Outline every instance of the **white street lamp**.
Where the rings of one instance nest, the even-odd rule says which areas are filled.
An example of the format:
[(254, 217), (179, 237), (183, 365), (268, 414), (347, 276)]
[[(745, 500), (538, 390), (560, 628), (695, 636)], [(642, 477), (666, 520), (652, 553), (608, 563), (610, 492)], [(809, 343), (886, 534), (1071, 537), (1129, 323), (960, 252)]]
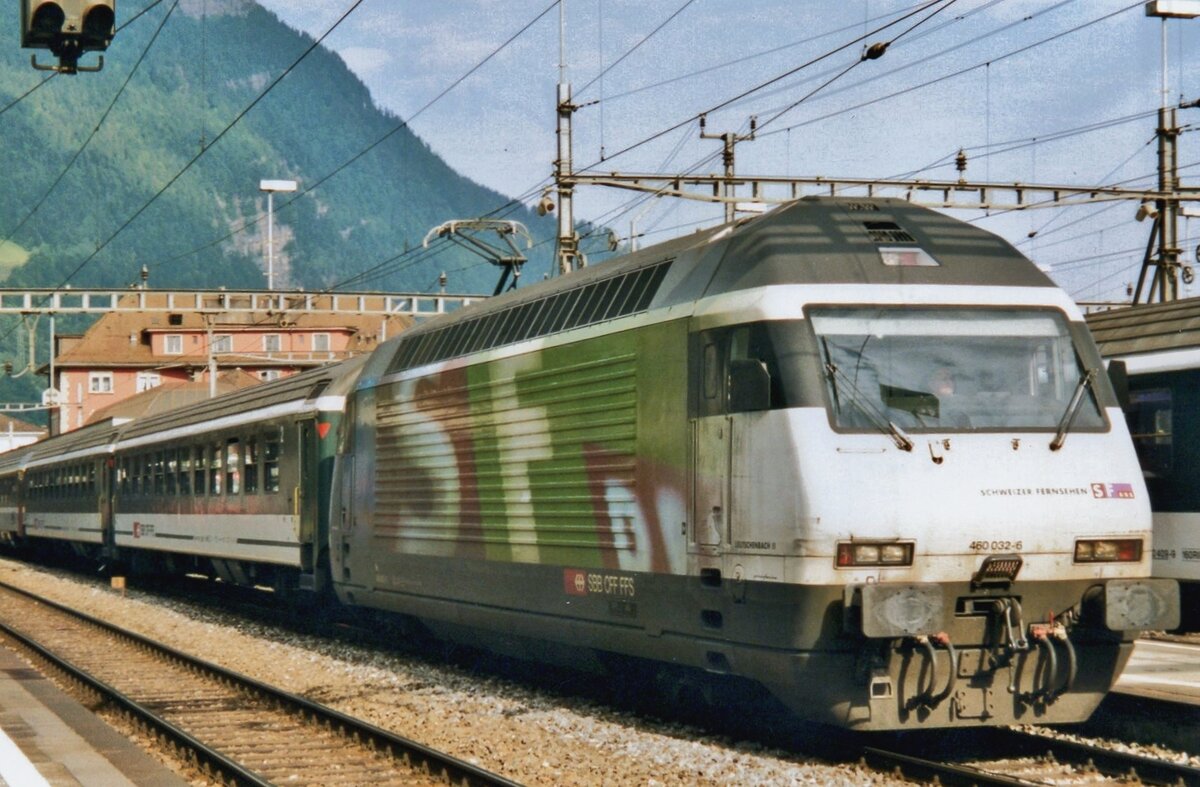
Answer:
[(260, 190), (268, 193), (268, 228), (267, 251), (267, 282), (268, 290), (274, 290), (273, 275), (274, 246), (273, 241), (273, 194), (277, 192), (295, 192), (297, 188), (297, 182), (293, 180), (260, 180)]

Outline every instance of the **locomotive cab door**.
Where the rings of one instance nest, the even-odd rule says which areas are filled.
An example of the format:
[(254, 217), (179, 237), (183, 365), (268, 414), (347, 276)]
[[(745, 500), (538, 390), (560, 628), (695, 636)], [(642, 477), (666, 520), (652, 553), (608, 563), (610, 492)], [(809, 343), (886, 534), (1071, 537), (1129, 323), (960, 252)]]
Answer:
[(728, 513), (730, 509), (730, 468), (733, 424), (724, 407), (725, 368), (722, 336), (717, 332), (705, 332), (692, 337), (691, 397), (694, 416), (692, 420), (693, 450), (692, 471), (692, 540), (696, 549), (705, 554), (719, 554), (728, 537)]
[[(770, 544), (769, 553), (774, 551), (775, 535), (764, 531), (772, 518), (762, 516), (767, 505), (785, 521), (794, 513), (786, 504), (788, 485), (786, 434), (778, 433), (778, 422), (764, 418), (772, 406), (772, 372), (774, 357), (764, 328), (757, 323), (707, 331), (694, 335), (692, 353), (693, 458), (692, 491), (693, 537), (696, 549), (703, 554), (723, 554)], [(775, 463), (763, 457), (776, 457)], [(773, 494), (779, 500), (767, 501)]]

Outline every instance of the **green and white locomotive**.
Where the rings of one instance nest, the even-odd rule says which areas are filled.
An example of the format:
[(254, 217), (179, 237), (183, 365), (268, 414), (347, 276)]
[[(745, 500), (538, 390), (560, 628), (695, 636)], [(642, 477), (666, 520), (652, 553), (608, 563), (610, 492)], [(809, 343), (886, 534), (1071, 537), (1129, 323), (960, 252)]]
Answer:
[[(1115, 682), (1139, 632), (1178, 624), (1177, 583), (1150, 577), (1150, 508), (1130, 435), (1081, 314), (1065, 294), (1005, 241), (944, 215), (897, 200), (807, 198), (759, 217), (703, 231), (430, 320), (379, 347), (370, 357), (212, 400), (194, 409), (113, 427), (99, 441), (54, 457), (70, 434), (0, 465), (1, 538), (37, 545), (63, 536), (45, 528), (63, 507), (89, 511), (99, 532), (83, 545), (102, 559), (203, 572), (229, 581), (333, 591), (342, 602), (408, 615), (442, 636), (536, 659), (611, 666), (627, 655), (676, 675), (717, 675), (760, 683), (802, 718), (863, 730), (1083, 720)], [(71, 505), (29, 481), (65, 478), (77, 485)]]
[(1114, 682), (1139, 630), (1169, 627), (1179, 614), (1176, 584), (1149, 579), (1150, 513), (1138, 463), (1102, 364), (1075, 305), (1046, 276), (1002, 239), (940, 214), (896, 200), (805, 199), (761, 217), (703, 232), (494, 300), (410, 330), (375, 352), (350, 395), (331, 514), (332, 578), (342, 600), (414, 615), (441, 633), (528, 653), (611, 651), (761, 682), (802, 717), (862, 729), (1085, 719)]

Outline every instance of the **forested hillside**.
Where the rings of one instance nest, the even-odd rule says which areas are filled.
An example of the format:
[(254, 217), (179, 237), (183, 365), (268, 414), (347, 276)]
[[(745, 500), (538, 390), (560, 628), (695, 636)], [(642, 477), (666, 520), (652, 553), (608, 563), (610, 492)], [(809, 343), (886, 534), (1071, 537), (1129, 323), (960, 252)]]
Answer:
[[(0, 24), (0, 228), (0, 286), (127, 286), (146, 265), (152, 287), (264, 287), (265, 195), (258, 190), (259, 179), (293, 179), (317, 189), (284, 206), (290, 195), (276, 195), (276, 285), (320, 289), (338, 286), (359, 272), (381, 268), (347, 288), (430, 291), (442, 270), (451, 271), (451, 292), (491, 292), (497, 270), (460, 251), (414, 262), (415, 254), (382, 264), (420, 243), (428, 229), (446, 220), (484, 215), (510, 200), (453, 171), (394, 115), (377, 108), (363, 85), (332, 52), (318, 49), (246, 113), (246, 109), (314, 42), (250, 0), (165, 0), (123, 28), (151, 0), (124, 0), (118, 4), (118, 32), (100, 73), (55, 77), (30, 67), (30, 50), (20, 49), (15, 7)], [(522, 208), (508, 216), (525, 222), (538, 240), (553, 236), (553, 223)], [(535, 248), (526, 279), (539, 278), (549, 267), (551, 243)], [(3, 329), (0, 358), (21, 358), (14, 343), (20, 332)], [(128, 78), (128, 83), (108, 115), (104, 114)], [(38, 51), (39, 61), (50, 62), (49, 52)], [(31, 392), (32, 375), (20, 386)], [(242, 112), (245, 118), (225, 131)]]
[[(200, 152), (197, 163), (71, 280), (75, 285), (119, 285), (133, 280), (143, 264), (150, 268), (152, 286), (262, 286), (264, 221), (235, 233), (265, 211), (265, 196), (256, 188), (262, 178), (288, 178), (311, 187), (402, 124), (401, 119), (375, 107), (366, 89), (335, 54), (322, 49), (313, 52), (223, 137), (217, 135), (313, 42), (249, 0), (185, 0), (176, 7), (152, 46), (150, 41), (173, 2), (163, 2), (119, 32), (101, 73), (54, 77), (18, 103), (11, 103), (48, 76), (29, 67), (30, 50), (19, 49), (15, 13), (0, 28), (0, 109), (0, 167), (5, 174), (0, 200), (0, 237), (9, 236), (75, 156), (145, 50), (145, 60), (86, 149), (36, 214), (12, 236), (0, 262), (29, 257), (10, 271), (5, 285), (58, 285)], [(311, 288), (328, 287), (420, 243), (427, 229), (447, 219), (481, 215), (509, 201), (453, 171), (407, 128), (402, 129), (287, 208), (277, 196), (276, 241), (284, 283)], [(427, 289), (442, 267), (457, 267), (454, 257), (401, 269), (367, 283), (372, 289)], [(494, 279), (492, 271), (476, 267), (451, 282), (454, 290), (487, 290)], [(512, 216), (528, 223), (540, 236), (552, 231), (547, 222), (523, 210)], [(119, 3), (119, 26), (150, 1)]]

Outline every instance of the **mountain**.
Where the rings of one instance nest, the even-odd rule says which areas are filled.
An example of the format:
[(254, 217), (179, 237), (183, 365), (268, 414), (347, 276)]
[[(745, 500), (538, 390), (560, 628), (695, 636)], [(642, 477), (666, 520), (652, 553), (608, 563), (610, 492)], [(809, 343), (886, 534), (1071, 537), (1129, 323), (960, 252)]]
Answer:
[[(453, 171), (394, 115), (375, 106), (367, 89), (335, 53), (318, 47), (223, 136), (221, 132), (314, 42), (250, 0), (180, 0), (152, 44), (151, 38), (174, 3), (162, 2), (118, 32), (100, 73), (54, 77), (18, 103), (8, 105), (48, 76), (29, 67), (30, 50), (20, 50), (15, 13), (0, 28), (0, 110), (0, 170), (7, 174), (0, 195), (0, 238), (10, 235), (81, 148), (144, 51), (146, 57), (92, 141), (40, 209), (0, 251), (0, 286), (123, 286), (134, 281), (145, 264), (153, 287), (265, 287), (265, 223), (266, 195), (257, 190), (260, 179), (295, 179), (304, 187), (317, 183), (394, 130), (391, 136), (315, 189), (285, 206), (292, 195), (275, 195), (275, 286), (330, 287), (420, 244), (428, 229), (446, 220), (479, 216), (506, 204), (509, 199)], [(456, 292), (491, 292), (497, 270), (462, 251), (422, 262), (387, 266), (382, 275), (351, 284), (349, 289), (431, 290), (442, 270), (454, 271), (447, 288)], [(553, 224), (522, 207), (510, 216), (527, 224), (539, 240), (553, 236)], [(527, 273), (538, 278), (549, 265), (551, 243), (539, 245)], [(149, 3), (119, 2), (119, 27)], [(135, 219), (135, 214), (197, 155), (196, 163)], [(131, 217), (131, 224), (77, 273), (71, 273)], [(51, 61), (45, 50), (37, 52), (39, 62)]]
[[(481, 216), (508, 204), (510, 199), (455, 172), (393, 114), (376, 106), (366, 88), (335, 53), (318, 47), (264, 97), (262, 92), (314, 43), (309, 35), (296, 31), (251, 0), (166, 0), (159, 2), (118, 2), (118, 31), (101, 72), (66, 76), (31, 69), (30, 54), (43, 63), (53, 62), (48, 51), (20, 49), (17, 14), (9, 13), (0, 25), (0, 240), (0, 287), (124, 287), (136, 281), (144, 265), (154, 288), (265, 288), (266, 195), (258, 190), (260, 179), (295, 179), (304, 189), (328, 178), (307, 195), (276, 194), (274, 218), (276, 287), (333, 288), (360, 272), (372, 273), (341, 288), (354, 290), (433, 291), (443, 270), (450, 274), (447, 290), (460, 293), (491, 293), (499, 271), (466, 251), (396, 257), (419, 246), (429, 229), (447, 220)], [(540, 279), (551, 263), (554, 222), (519, 206), (504, 216), (526, 223), (537, 242), (525, 271), (525, 281)], [(0, 358), (23, 367), (26, 324), (0, 319)], [(31, 374), (20, 379), (0, 378), (0, 402), (36, 399), (45, 380)], [(88, 319), (64, 316), (58, 320), (58, 332), (83, 331)], [(36, 362), (45, 363), (48, 349), (42, 320)], [(83, 57), (81, 65), (95, 64), (95, 54)]]

